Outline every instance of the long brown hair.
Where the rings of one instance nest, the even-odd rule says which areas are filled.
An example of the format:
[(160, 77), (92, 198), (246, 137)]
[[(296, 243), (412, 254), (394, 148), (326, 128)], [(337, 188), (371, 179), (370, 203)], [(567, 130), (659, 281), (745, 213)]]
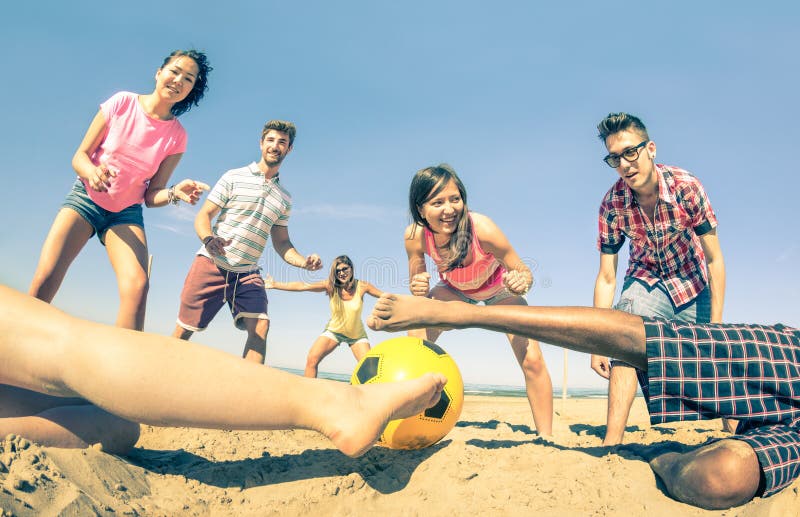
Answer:
[(431, 230), (429, 223), (424, 219), (420, 213), (422, 205), (440, 193), (452, 179), (458, 189), (463, 202), (463, 210), (455, 232), (451, 237), (448, 247), (449, 257), (441, 266), (441, 271), (449, 271), (463, 266), (469, 252), (472, 242), (472, 227), (467, 204), (467, 193), (464, 185), (452, 167), (447, 164), (443, 163), (438, 165), (425, 168), (418, 171), (413, 177), (409, 191), (409, 209), (412, 219), (416, 224), (411, 234), (412, 239), (417, 225), (423, 226)]

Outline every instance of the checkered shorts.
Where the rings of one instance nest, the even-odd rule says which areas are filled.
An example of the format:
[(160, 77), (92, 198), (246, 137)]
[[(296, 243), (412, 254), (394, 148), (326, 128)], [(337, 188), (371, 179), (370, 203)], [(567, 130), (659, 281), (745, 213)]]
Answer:
[(730, 324), (694, 324), (645, 318), (646, 340), (650, 397), (648, 404), (651, 422), (655, 424), (679, 420), (698, 420), (704, 418), (730, 417), (740, 421), (736, 438), (750, 444), (757, 454), (766, 482), (764, 496), (771, 495), (789, 484), (800, 475), (800, 330), (779, 325), (771, 326)]

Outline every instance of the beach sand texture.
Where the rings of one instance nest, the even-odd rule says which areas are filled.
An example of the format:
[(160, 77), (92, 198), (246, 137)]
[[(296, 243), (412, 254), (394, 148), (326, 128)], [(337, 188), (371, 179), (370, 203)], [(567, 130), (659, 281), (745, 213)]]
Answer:
[[(648, 465), (635, 453), (635, 445), (614, 451), (600, 446), (605, 414), (605, 399), (556, 399), (555, 442), (545, 442), (531, 430), (532, 419), (526, 398), (467, 396), (460, 422), (442, 442), (419, 451), (395, 451), (379, 447), (354, 460), (341, 454), (322, 436), (310, 431), (238, 432), (144, 426), (135, 452), (128, 458), (113, 457), (96, 449), (66, 450), (38, 447), (19, 437), (7, 437), (0, 442), (0, 506), (3, 516), (76, 515), (281, 515), (338, 515), (441, 516), (467, 515), (612, 516), (800, 516), (800, 480), (775, 496), (725, 511), (705, 511), (669, 499)], [(724, 435), (719, 420), (650, 427), (643, 401), (637, 397), (628, 426), (627, 444), (669, 441), (693, 444)]]

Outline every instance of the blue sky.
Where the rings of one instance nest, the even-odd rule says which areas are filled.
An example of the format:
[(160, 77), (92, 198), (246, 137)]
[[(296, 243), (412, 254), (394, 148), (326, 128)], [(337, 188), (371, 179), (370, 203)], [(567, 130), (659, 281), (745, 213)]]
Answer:
[[(727, 267), (725, 320), (800, 325), (800, 232), (797, 225), (797, 98), (800, 7), (783, 2), (756, 8), (751, 2), (670, 2), (656, 7), (644, 2), (228, 2), (214, 6), (143, 1), (134, 4), (87, 1), (75, 4), (56, 2), (16, 2), (5, 7), (0, 27), (2, 173), (5, 187), (0, 282), (26, 291), (50, 224), (75, 176), (69, 161), (100, 102), (119, 90), (150, 93), (156, 68), (172, 49), (194, 47), (206, 51), (214, 68), (205, 100), (181, 119), (189, 134), (189, 147), (172, 179), (190, 177), (213, 184), (224, 171), (257, 159), (260, 128), (270, 117), (292, 120), (299, 126), (295, 148), (280, 172), (295, 199), (289, 233), (301, 253), (319, 252), (327, 267), (334, 256), (347, 252), (356, 263), (358, 275), (389, 291), (407, 292), (407, 269), (401, 233), (408, 221), (405, 196), (415, 170), (441, 161), (452, 164), (467, 185), (471, 209), (491, 216), (534, 270), (536, 284), (528, 299), (532, 305), (590, 305), (599, 256), (595, 248), (597, 207), (616, 174), (600, 161), (606, 150), (596, 136), (596, 123), (611, 111), (629, 111), (642, 117), (658, 147), (659, 161), (693, 171), (705, 185), (720, 222), (719, 235)], [(146, 330), (164, 334), (172, 332), (181, 286), (198, 244), (191, 225), (196, 208), (184, 206), (145, 210), (146, 229), (154, 262)], [(271, 292), (268, 364), (301, 369), (307, 350), (328, 319), (327, 299), (321, 294)], [(103, 247), (93, 239), (73, 265), (54, 304), (72, 314), (112, 324), (118, 307), (115, 280)], [(523, 380), (504, 336), (476, 330), (446, 333), (439, 342), (455, 357), (467, 382), (521, 385)], [(196, 340), (239, 355), (245, 339), (223, 312)], [(588, 356), (569, 352), (569, 385), (602, 386), (604, 382), (589, 369)], [(265, 270), (281, 280), (322, 278), (286, 267), (269, 248), (264, 257)], [(326, 371), (350, 372), (355, 360), (342, 346), (320, 366)], [(555, 385), (562, 384), (562, 349), (543, 346)], [(374, 344), (390, 335), (370, 332)]]

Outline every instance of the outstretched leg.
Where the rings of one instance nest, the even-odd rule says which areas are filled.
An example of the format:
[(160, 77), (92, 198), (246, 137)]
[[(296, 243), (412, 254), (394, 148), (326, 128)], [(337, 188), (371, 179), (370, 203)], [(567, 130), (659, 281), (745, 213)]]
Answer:
[[(157, 425), (234, 429), (277, 429), (300, 428), (316, 430), (328, 436), (340, 450), (349, 455), (361, 455), (375, 442), (389, 420), (413, 415), (438, 402), (446, 379), (441, 374), (428, 374), (417, 379), (396, 383), (353, 386), (338, 382), (304, 378), (237, 358), (221, 351), (171, 338), (97, 324), (70, 317), (50, 306), (5, 287), (0, 287), (0, 355), (0, 383), (58, 396), (81, 397), (108, 412), (131, 421)], [(251, 404), (236, 404), (245, 391)]]
[(670, 495), (680, 501), (707, 509), (725, 509), (741, 505), (751, 500), (756, 494), (759, 488), (761, 471), (756, 453), (750, 445), (740, 440), (726, 439), (684, 453), (669, 452), (656, 456), (649, 460), (651, 468), (662, 479)]
[(641, 317), (619, 311), (582, 307), (491, 306), (480, 307), (461, 302), (442, 302), (425, 298), (384, 293), (377, 301), (367, 323), (372, 330), (398, 331), (423, 327), (443, 327), (463, 328), (476, 327), (524, 336), (585, 353), (606, 354), (623, 360), (643, 370), (647, 370), (644, 324)]

